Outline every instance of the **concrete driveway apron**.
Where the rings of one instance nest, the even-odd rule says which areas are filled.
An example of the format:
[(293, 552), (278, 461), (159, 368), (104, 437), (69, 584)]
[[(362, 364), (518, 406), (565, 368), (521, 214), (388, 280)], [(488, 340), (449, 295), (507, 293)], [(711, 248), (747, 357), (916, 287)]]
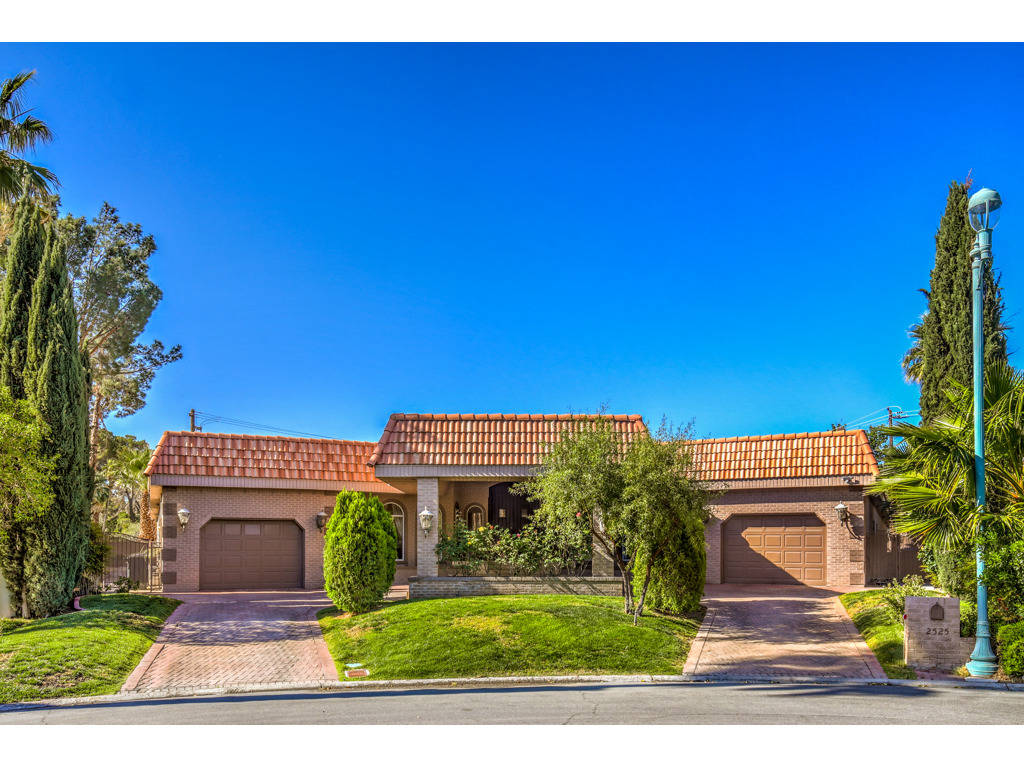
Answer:
[(210, 592), (172, 595), (183, 602), (166, 623), (159, 637), (122, 687), (122, 691), (185, 691), (266, 683), (312, 683), (339, 678), (315, 617), (317, 611), (331, 605), (324, 592), (286, 591), (282, 592)]
[(799, 586), (767, 585), (709, 585), (706, 590), (707, 614), (688, 656), (685, 672), (707, 677), (796, 677), (885, 678), (884, 672), (839, 602), (839, 591)]

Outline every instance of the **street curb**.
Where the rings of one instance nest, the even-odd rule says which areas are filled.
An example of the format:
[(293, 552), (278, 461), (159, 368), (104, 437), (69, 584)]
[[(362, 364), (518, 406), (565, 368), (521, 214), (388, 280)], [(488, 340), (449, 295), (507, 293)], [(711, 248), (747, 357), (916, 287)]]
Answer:
[(41, 700), (0, 705), (0, 713), (46, 708), (139, 702), (173, 698), (186, 698), (286, 691), (305, 691), (319, 693), (338, 691), (408, 690), (464, 687), (541, 685), (556, 687), (560, 685), (593, 683), (622, 684), (648, 683), (653, 684), (696, 684), (735, 683), (784, 685), (807, 684), (830, 686), (843, 685), (867, 685), (924, 688), (970, 688), (991, 690), (1024, 691), (1024, 684), (984, 680), (911, 680), (880, 678), (794, 677), (761, 677), (745, 675), (643, 675), (584, 675), (422, 679), (416, 680), (313, 680), (202, 688), (197, 686), (86, 697)]

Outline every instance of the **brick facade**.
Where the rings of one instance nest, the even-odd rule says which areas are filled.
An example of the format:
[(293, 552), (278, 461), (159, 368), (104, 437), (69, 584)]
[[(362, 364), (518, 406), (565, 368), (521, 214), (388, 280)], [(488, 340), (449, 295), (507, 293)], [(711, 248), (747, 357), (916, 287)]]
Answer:
[[(159, 534), (162, 545), (163, 572), (162, 579), (165, 592), (190, 592), (199, 590), (200, 546), (201, 530), (211, 519), (292, 520), (302, 529), (304, 589), (323, 589), (323, 534), (316, 525), (316, 515), (323, 510), (333, 508), (337, 491), (176, 486), (163, 489), (160, 504)], [(414, 508), (412, 499), (397, 495), (381, 495), (382, 501), (397, 500), (406, 511), (406, 533), (407, 549), (414, 536), (410, 511)], [(181, 528), (176, 511), (185, 507), (191, 514), (187, 527)], [(403, 564), (398, 571), (407, 580), (411, 569)]]
[[(813, 514), (824, 523), (826, 531), (826, 581), (829, 586), (845, 587), (865, 584), (865, 531), (864, 520), (865, 504), (861, 485), (811, 485), (797, 486), (765, 483), (766, 487), (744, 487), (732, 488), (716, 499), (712, 510), (713, 518), (705, 527), (707, 550), (706, 582), (710, 584), (721, 584), (723, 576), (722, 547), (722, 524), (731, 517), (742, 514), (779, 515)], [(834, 508), (841, 501), (849, 507), (850, 519), (846, 524), (841, 523)], [(841, 482), (840, 478), (831, 478), (832, 483)]]

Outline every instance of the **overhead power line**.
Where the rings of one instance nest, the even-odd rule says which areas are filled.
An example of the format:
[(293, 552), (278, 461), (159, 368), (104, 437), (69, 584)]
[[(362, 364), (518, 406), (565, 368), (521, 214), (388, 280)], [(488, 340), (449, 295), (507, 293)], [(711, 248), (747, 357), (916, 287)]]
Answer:
[(190, 414), (190, 430), (195, 431), (202, 431), (207, 424), (220, 424), (237, 427), (242, 429), (259, 430), (281, 435), (310, 437), (328, 439), (340, 439), (334, 436), (306, 432), (293, 429), (253, 422), (232, 417), (219, 415), (193, 410)]

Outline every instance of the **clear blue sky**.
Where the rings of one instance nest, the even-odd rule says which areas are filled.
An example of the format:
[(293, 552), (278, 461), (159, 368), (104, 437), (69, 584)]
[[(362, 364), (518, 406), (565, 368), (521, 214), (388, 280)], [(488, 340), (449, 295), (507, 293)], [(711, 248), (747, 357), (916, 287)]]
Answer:
[(599, 408), (694, 424), (702, 437), (813, 430), (893, 404), (916, 409), (917, 390), (904, 382), (899, 363), (908, 343), (906, 330), (920, 314), (948, 181), (967, 176), (1000, 190), (1007, 205), (993, 245), (1011, 323), (1019, 324), (1024, 285), (1023, 47), (966, 45), (653, 45), (362, 45), (175, 46), (7, 45), (0, 49), (3, 76), (31, 67), (40, 73), (30, 99), (58, 136), (38, 157), (61, 176), (65, 209), (92, 216), (106, 199), (154, 235), (159, 245), (151, 273), (166, 294), (146, 334), (184, 347), (184, 359), (159, 373), (144, 411), (109, 426), (156, 441), (163, 430), (186, 428), (189, 408), (312, 433), (375, 441), (391, 412), (567, 412)]

